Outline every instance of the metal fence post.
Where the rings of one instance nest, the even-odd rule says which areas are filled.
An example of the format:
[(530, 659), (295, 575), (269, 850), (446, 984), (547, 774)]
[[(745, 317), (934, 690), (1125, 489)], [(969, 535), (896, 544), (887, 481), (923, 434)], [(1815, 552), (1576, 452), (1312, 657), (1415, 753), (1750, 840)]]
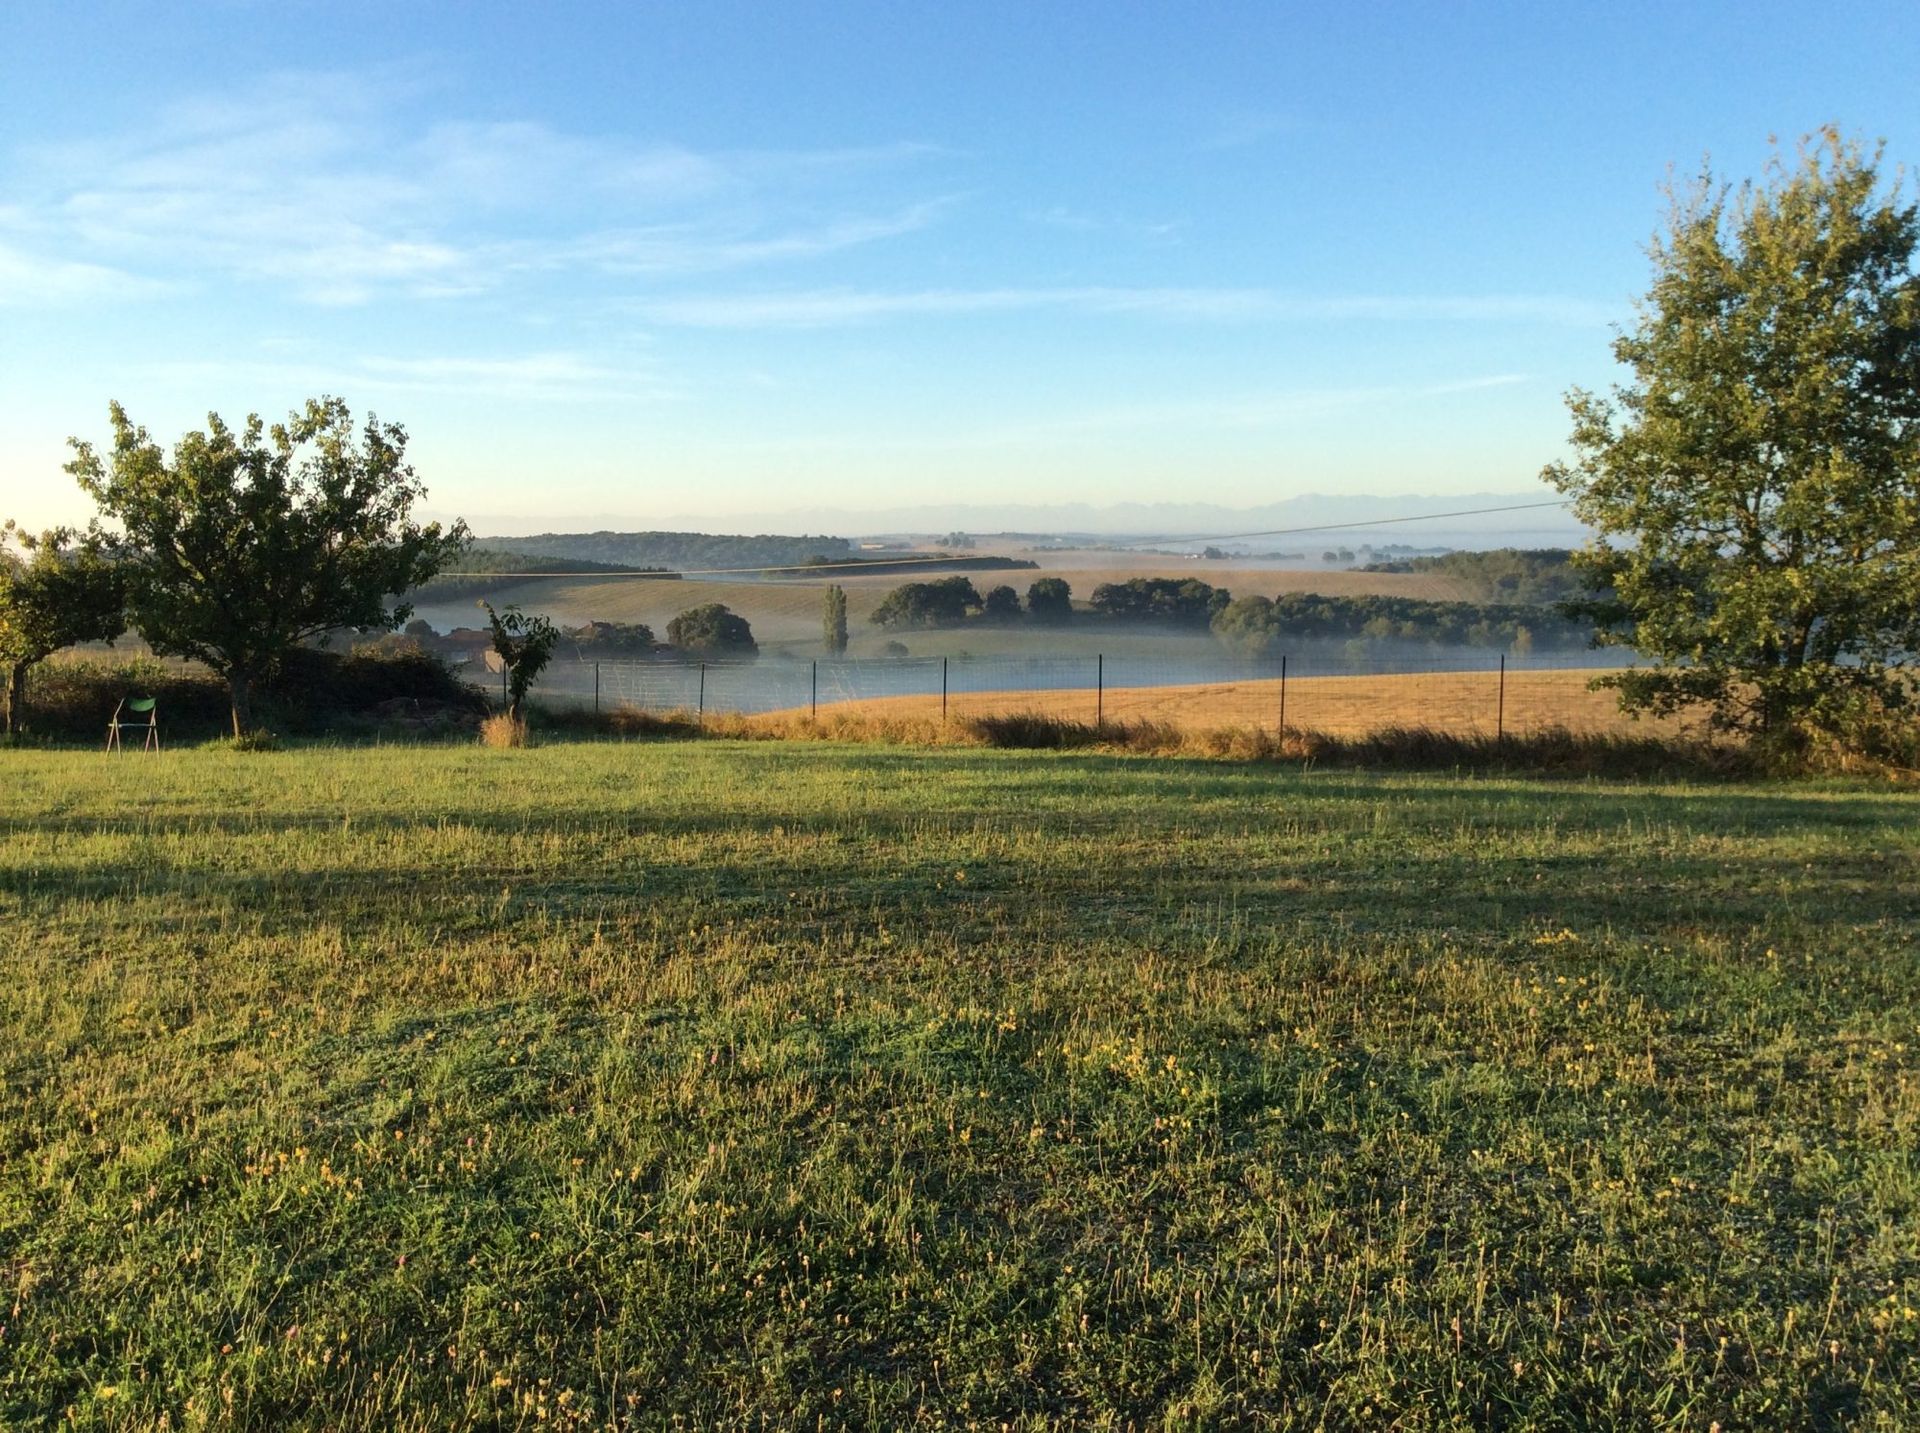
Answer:
[(1286, 701), (1288, 658), (1284, 653), (1281, 658), (1279, 684), (1279, 718), (1278, 731), (1283, 737), (1286, 730)]
[(1104, 654), (1097, 654), (1096, 681), (1097, 704), (1096, 709), (1096, 727), (1104, 727)]
[(706, 682), (706, 663), (702, 661), (699, 668), (699, 684), (698, 693), (697, 724), (703, 725), (704, 719), (704, 694)]
[(601, 707), (601, 677), (600, 664), (597, 660), (594, 664), (594, 709), (597, 714)]
[(1506, 655), (1502, 652), (1499, 663), (1499, 689), (1497, 711), (1497, 740), (1504, 740), (1504, 705), (1506, 681)]
[(509, 680), (509, 670), (503, 662), (502, 669), (502, 697), (503, 709), (510, 705)]
[(943, 723), (947, 720), (948, 710), (948, 690), (949, 686), (948, 671), (948, 658), (943, 655), (941, 671), (942, 680), (941, 697), (941, 714)]
[(817, 718), (818, 686), (818, 662), (816, 658), (812, 663), (810, 707), (810, 718)]

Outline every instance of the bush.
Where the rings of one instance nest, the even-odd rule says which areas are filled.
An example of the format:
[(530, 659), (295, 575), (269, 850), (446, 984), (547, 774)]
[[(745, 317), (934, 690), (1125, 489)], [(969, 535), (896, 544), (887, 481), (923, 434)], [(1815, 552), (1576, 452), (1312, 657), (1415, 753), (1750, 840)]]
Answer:
[(530, 745), (529, 731), (526, 722), (512, 718), (503, 713), (487, 717), (480, 725), (480, 738), (483, 745), (494, 748), (523, 748)]
[[(404, 640), (389, 640), (347, 653), (300, 648), (261, 694), (259, 708), (282, 734), (308, 734), (397, 723), (448, 729), (474, 724), (487, 710), (484, 696), (458, 679), (442, 661)], [(218, 736), (230, 729), (230, 709), (225, 682), (203, 669), (148, 657), (102, 659), (74, 656), (45, 663), (29, 678), (28, 705), (40, 733), (65, 741), (99, 741), (118, 702), (128, 696), (155, 696), (164, 741), (199, 741)]]

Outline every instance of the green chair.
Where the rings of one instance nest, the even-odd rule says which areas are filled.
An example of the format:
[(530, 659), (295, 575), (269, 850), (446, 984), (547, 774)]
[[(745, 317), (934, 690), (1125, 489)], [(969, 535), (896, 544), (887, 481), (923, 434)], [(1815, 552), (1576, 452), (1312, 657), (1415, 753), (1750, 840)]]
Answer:
[[(156, 699), (152, 697), (135, 698), (123, 697), (117, 706), (108, 726), (106, 750), (110, 752), (123, 749), (122, 732), (128, 730), (145, 732), (142, 750), (157, 752), (160, 748)], [(145, 721), (124, 719), (143, 715)]]

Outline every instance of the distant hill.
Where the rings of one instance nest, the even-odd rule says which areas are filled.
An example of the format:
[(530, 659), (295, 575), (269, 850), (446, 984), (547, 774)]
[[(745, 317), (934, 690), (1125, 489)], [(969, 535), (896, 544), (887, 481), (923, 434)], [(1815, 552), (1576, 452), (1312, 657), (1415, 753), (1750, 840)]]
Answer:
[[(486, 574), (542, 573), (590, 575), (597, 572), (622, 572), (631, 570), (623, 565), (505, 548), (475, 546), (451, 564), (451, 573), (433, 579), (412, 593), (414, 601), (444, 602), (482, 596), (501, 587), (500, 579)], [(660, 577), (670, 578), (678, 575), (662, 569)]]
[(621, 568), (664, 568), (676, 570), (749, 569), (803, 565), (815, 559), (846, 560), (858, 555), (851, 541), (829, 536), (740, 535), (655, 531), (633, 532), (598, 531), (586, 533), (547, 533), (515, 537), (478, 538), (475, 543), (476, 552), (541, 553), (557, 558), (581, 560)]

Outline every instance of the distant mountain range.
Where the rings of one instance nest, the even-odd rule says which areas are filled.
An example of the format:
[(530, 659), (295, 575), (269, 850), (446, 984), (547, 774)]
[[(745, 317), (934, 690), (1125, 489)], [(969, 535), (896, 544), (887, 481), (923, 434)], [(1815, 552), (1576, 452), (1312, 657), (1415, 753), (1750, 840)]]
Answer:
[[(1392, 496), (1308, 494), (1248, 508), (1200, 502), (1023, 504), (938, 503), (884, 508), (805, 507), (726, 514), (681, 513), (664, 517), (609, 514), (521, 519), (469, 515), (477, 532), (520, 536), (541, 529), (634, 531), (643, 528), (712, 533), (830, 533), (852, 538), (965, 532), (975, 534), (1013, 533), (1072, 537), (1213, 540), (1286, 529), (1326, 528), (1326, 541), (1345, 541), (1341, 527), (1357, 524), (1356, 535), (1429, 546), (1570, 545), (1583, 541), (1585, 529), (1541, 488), (1448, 495), (1406, 494)], [(1441, 516), (1488, 508), (1519, 509), (1471, 517)]]

